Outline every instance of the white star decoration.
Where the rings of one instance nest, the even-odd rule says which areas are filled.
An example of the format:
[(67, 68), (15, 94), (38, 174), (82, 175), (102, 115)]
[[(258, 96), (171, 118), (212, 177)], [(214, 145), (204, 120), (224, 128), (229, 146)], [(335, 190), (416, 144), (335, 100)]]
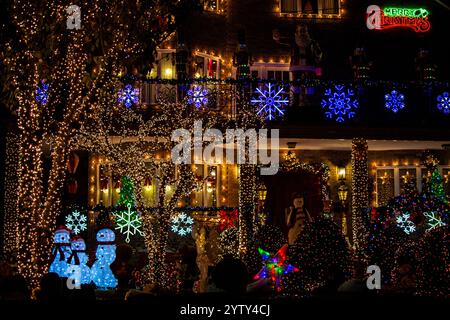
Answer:
[(139, 215), (136, 211), (131, 211), (131, 204), (127, 204), (128, 210), (123, 210), (119, 212), (114, 214), (116, 221), (117, 227), (114, 229), (118, 230), (127, 237), (125, 240), (128, 244), (130, 241), (130, 236), (137, 234), (142, 236), (143, 232), (140, 230), (141, 226), (141, 220)]
[(86, 215), (80, 213), (80, 212), (76, 210), (69, 214), (66, 218), (66, 227), (73, 231), (76, 235), (83, 231), (87, 229), (87, 219)]

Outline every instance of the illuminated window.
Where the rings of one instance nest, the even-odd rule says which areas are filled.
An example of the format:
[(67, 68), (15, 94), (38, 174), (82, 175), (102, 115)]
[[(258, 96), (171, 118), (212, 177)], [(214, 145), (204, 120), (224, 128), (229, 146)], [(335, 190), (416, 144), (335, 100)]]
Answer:
[(207, 11), (218, 13), (222, 13), (224, 12), (225, 4), (225, 0), (202, 0), (204, 10)]
[(174, 79), (176, 78), (176, 74), (175, 59), (174, 54), (171, 52), (164, 52), (163, 54), (162, 52), (159, 61), (159, 69), (160, 77), (163, 79)]
[(193, 63), (193, 78), (210, 78), (219, 79), (220, 64), (219, 59), (220, 58), (209, 55), (200, 53), (194, 56)]
[(279, 0), (280, 11), (282, 15), (291, 15), (307, 15), (305, 16), (313, 15), (313, 17), (322, 16), (327, 17), (330, 15), (338, 15), (340, 8), (340, 0)]

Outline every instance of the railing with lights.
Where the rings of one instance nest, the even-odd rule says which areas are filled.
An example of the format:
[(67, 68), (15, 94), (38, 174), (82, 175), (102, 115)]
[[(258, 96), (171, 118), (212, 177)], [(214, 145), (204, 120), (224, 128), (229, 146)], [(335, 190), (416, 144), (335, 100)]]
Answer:
[(239, 106), (244, 102), (254, 108), (255, 112), (273, 123), (295, 123), (309, 125), (345, 126), (356, 127), (360, 126), (410, 128), (415, 126), (430, 129), (438, 129), (447, 127), (450, 120), (450, 84), (436, 81), (422, 82), (366, 81), (360, 82), (338, 81), (328, 81), (315, 79), (300, 81), (281, 81), (254, 79), (242, 80), (192, 79), (182, 82), (176, 80), (146, 79), (142, 81), (140, 105), (146, 108), (157, 105), (160, 98), (174, 102), (184, 101), (196, 108), (219, 112), (224, 117), (233, 118), (239, 110)]

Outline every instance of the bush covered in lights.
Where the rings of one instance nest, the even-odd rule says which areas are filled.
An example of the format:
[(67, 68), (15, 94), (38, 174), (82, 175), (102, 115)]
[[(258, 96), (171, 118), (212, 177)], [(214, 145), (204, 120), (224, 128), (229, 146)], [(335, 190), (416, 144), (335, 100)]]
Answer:
[(289, 247), (287, 254), (287, 262), (299, 268), (299, 272), (287, 274), (283, 279), (283, 292), (288, 295), (307, 296), (317, 293), (321, 290), (328, 290), (335, 292), (340, 284), (350, 278), (351, 274), (351, 255), (345, 240), (336, 224), (330, 220), (324, 219), (319, 219), (311, 223), (307, 223), (304, 229), (293, 245)]
[(424, 296), (443, 297), (450, 298), (450, 228), (447, 226), (435, 229), (424, 235), (420, 242), (417, 255), (419, 259), (418, 263), (417, 278), (417, 294)]
[(231, 256), (234, 258), (238, 258), (239, 254), (239, 237), (238, 230), (235, 226), (231, 228), (227, 229), (221, 233), (218, 239), (218, 251), (217, 262), (221, 261), (225, 256)]
[(263, 265), (261, 260), (261, 256), (258, 250), (260, 248), (265, 251), (275, 254), (287, 241), (286, 237), (278, 226), (267, 224), (260, 228), (255, 234), (252, 246), (250, 248), (250, 252), (247, 263), (247, 267), (251, 275), (255, 275), (260, 270)]

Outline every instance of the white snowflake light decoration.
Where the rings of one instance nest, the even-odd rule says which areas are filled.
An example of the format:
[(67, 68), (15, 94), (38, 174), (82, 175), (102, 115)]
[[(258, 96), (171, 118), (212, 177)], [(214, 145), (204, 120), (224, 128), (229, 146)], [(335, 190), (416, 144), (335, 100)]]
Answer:
[(131, 210), (131, 204), (127, 204), (128, 210), (122, 210), (114, 214), (116, 221), (117, 226), (115, 229), (119, 231), (126, 236), (125, 242), (130, 243), (130, 236), (137, 234), (143, 236), (143, 232), (141, 230), (141, 225), (142, 225), (139, 213)]
[(430, 227), (426, 230), (427, 232), (432, 230), (433, 229), (439, 227), (447, 225), (444, 223), (436, 212), (426, 212), (424, 214), (427, 219), (427, 223), (429, 226)]
[(200, 86), (194, 86), (194, 88), (189, 90), (188, 91), (188, 104), (194, 104), (197, 108), (201, 108), (202, 106), (206, 106), (208, 103), (208, 97), (207, 99), (208, 94), (208, 90), (204, 89)]
[(350, 119), (355, 116), (355, 111), (359, 106), (359, 104), (355, 97), (354, 91), (350, 89), (345, 90), (345, 87), (342, 85), (334, 85), (335, 90), (329, 89), (325, 90), (325, 97), (321, 103), (323, 109), (325, 109), (325, 116), (331, 119), (335, 117), (337, 122), (344, 122), (345, 118)]
[(394, 90), (389, 93), (385, 95), (385, 107), (395, 113), (396, 113), (400, 110), (405, 108), (405, 96), (395, 90)]
[(410, 216), (410, 214), (400, 214), (396, 219), (397, 224), (406, 234), (410, 234), (414, 232), (416, 230), (415, 225), (412, 221), (409, 220)]
[(87, 216), (83, 214), (82, 215), (79, 211), (75, 210), (70, 214), (66, 217), (66, 227), (71, 230), (77, 235), (81, 232), (86, 230), (87, 228)]
[(188, 234), (192, 231), (192, 228), (194, 221), (193, 219), (184, 213), (181, 213), (177, 215), (173, 217), (172, 216), (171, 223), (172, 221), (171, 229), (173, 232), (181, 236), (184, 236)]
[(133, 88), (133, 86), (129, 84), (127, 84), (124, 89), (120, 89), (118, 95), (118, 102), (124, 104), (126, 108), (130, 108), (133, 104), (137, 104), (139, 101), (139, 96), (140, 92), (138, 88)]
[(450, 96), (448, 92), (443, 92), (442, 94), (437, 97), (437, 108), (445, 114), (450, 114)]
[(260, 88), (256, 88), (255, 94), (258, 95), (257, 97), (252, 99), (251, 102), (253, 105), (257, 105), (258, 108), (257, 115), (264, 115), (267, 120), (273, 120), (277, 116), (283, 116), (285, 111), (283, 106), (288, 106), (289, 100), (284, 97), (284, 88), (280, 87), (272, 86), (272, 83), (267, 83), (263, 92)]

